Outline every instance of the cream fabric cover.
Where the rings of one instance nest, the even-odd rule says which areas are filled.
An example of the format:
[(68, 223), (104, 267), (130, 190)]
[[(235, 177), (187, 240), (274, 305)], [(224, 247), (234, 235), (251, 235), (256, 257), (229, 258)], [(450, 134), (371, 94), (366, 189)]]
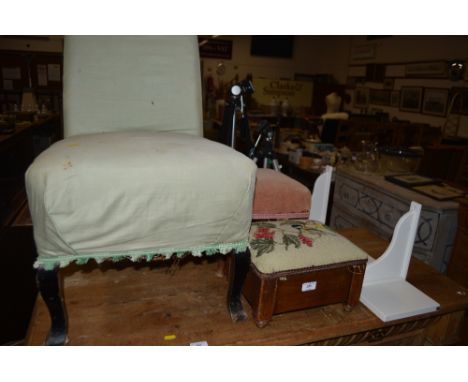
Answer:
[(85, 262), (91, 258), (99, 261), (112, 257), (118, 260), (125, 255), (135, 260), (145, 256), (149, 261), (155, 253), (169, 258), (174, 252), (180, 255), (188, 251), (195, 255), (236, 250), (243, 250), (247, 247), (255, 182), (256, 166), (250, 159), (228, 147), (193, 135), (173, 133), (130, 132), (80, 135), (71, 137), (56, 143), (36, 158), (26, 173), (27, 193), (34, 226), (34, 235), (39, 256), (35, 266), (49, 269), (56, 265), (65, 266), (72, 261)]
[(87, 133), (129, 130), (176, 131), (202, 136), (202, 121), (201, 80), (197, 36), (65, 36), (64, 48), (63, 89), (64, 137)]
[(344, 237), (319, 222), (307, 220), (285, 220), (283, 221), (269, 221), (252, 223), (250, 235), (250, 242), (252, 262), (260, 272), (267, 274), (304, 268), (324, 266), (340, 263), (367, 259), (369, 255)]

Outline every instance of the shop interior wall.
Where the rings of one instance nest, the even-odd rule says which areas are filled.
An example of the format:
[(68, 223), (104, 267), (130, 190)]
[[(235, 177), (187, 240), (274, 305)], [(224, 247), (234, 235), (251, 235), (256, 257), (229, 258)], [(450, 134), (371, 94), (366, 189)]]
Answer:
[[(364, 66), (369, 63), (398, 64), (404, 69), (404, 63), (427, 61), (444, 61), (456, 59), (466, 60), (468, 65), (468, 36), (394, 36), (369, 41), (366, 36), (353, 36), (351, 40), (351, 48), (349, 52), (349, 62), (348, 73), (356, 69), (356, 65)], [(402, 86), (412, 86), (449, 89), (453, 87), (468, 87), (468, 70), (465, 70), (464, 80), (452, 81), (447, 78), (439, 79), (395, 78), (393, 90), (400, 90)], [(370, 105), (368, 111), (373, 108), (389, 114), (391, 118), (395, 117), (402, 120), (408, 120), (415, 123), (425, 123), (435, 126), (443, 126), (447, 116), (442, 117), (410, 112), (401, 111), (398, 107), (393, 107), (377, 105)], [(376, 54), (373, 58), (360, 60), (353, 58), (353, 49), (364, 46), (373, 46)], [(459, 136), (468, 137), (468, 116), (461, 116)], [(383, 83), (364, 82), (358, 85), (374, 89), (383, 89)], [(353, 100), (346, 110), (357, 113), (361, 109), (353, 107)], [(354, 90), (348, 91), (353, 99)]]
[[(216, 85), (221, 82), (225, 84), (237, 78), (242, 79), (251, 73), (254, 78), (285, 79), (293, 80), (296, 73), (305, 74), (332, 74), (339, 83), (344, 83), (347, 75), (347, 65), (351, 38), (347, 36), (295, 36), (293, 55), (292, 59), (251, 56), (250, 52), (251, 36), (241, 36), (219, 36), (220, 39), (233, 41), (232, 52), (232, 59), (228, 60), (202, 58), (203, 66), (203, 76), (212, 75)], [(222, 62), (226, 69), (224, 75), (218, 75), (215, 68)]]

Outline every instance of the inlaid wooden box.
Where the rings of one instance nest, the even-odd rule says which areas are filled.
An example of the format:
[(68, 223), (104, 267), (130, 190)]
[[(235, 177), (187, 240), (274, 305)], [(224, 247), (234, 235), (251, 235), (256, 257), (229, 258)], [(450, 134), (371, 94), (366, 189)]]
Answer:
[(272, 316), (276, 314), (311, 308), (330, 304), (345, 303), (344, 308), (348, 310), (358, 303), (360, 295), (367, 260), (357, 260), (350, 262), (340, 263), (324, 266), (299, 269), (268, 274), (261, 273), (252, 262), (246, 279), (243, 291), (244, 296), (252, 307), (253, 317), (258, 327), (264, 327), (271, 320)]

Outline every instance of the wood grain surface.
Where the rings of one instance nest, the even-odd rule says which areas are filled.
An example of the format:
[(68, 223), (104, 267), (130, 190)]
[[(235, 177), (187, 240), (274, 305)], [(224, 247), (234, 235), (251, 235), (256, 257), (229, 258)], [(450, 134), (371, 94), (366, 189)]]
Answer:
[[(378, 338), (383, 328), (396, 324), (411, 329), (406, 323), (411, 322), (414, 318), (384, 324), (360, 303), (350, 312), (345, 311), (342, 303), (322, 307), (275, 315), (267, 327), (259, 329), (254, 323), (248, 304), (244, 301), (249, 318), (246, 322), (232, 323), (226, 307), (227, 280), (216, 275), (216, 258), (195, 259), (189, 257), (174, 271), (169, 262), (133, 264), (129, 262), (81, 266), (70, 266), (62, 271), (66, 303), (68, 311), (70, 345), (186, 345), (198, 341), (207, 341), (209, 345), (297, 345), (329, 341), (339, 338), (357, 338), (357, 334), (369, 331)], [(456, 318), (461, 317), (468, 306), (468, 290), (462, 287), (416, 259), (412, 259), (408, 280), (441, 304), (441, 310), (417, 319), (432, 319), (419, 324), (440, 321), (433, 317), (456, 312)], [(42, 299), (38, 297), (26, 341), (30, 345), (41, 345), (45, 339), (50, 320)], [(387, 242), (361, 229), (347, 229), (340, 232), (373, 256), (383, 253)], [(438, 334), (441, 342), (445, 341), (444, 334)]]

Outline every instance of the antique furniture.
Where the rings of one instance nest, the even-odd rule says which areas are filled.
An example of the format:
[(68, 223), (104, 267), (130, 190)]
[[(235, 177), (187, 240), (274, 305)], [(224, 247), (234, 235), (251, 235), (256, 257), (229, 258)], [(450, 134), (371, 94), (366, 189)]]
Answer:
[[(39, 290), (49, 309), (52, 323), (46, 344), (64, 344), (67, 340), (67, 325), (65, 309), (59, 286), (58, 271), (72, 263), (83, 264), (92, 259), (99, 263), (105, 260), (120, 261), (126, 259), (133, 261), (179, 258), (188, 253), (196, 256), (233, 253), (234, 258), (228, 294), (228, 308), (234, 321), (246, 319), (240, 299), (240, 293), (249, 261), (248, 240), (256, 167), (250, 159), (226, 146), (201, 138), (201, 98), (197, 38), (181, 36), (75, 36), (65, 38), (64, 61), (64, 129), (65, 139), (53, 145), (36, 159), (26, 173), (26, 184), (38, 255), (36, 263)], [(157, 294), (158, 285), (150, 287)]]
[(279, 219), (308, 218), (311, 204), (311, 193), (307, 187), (290, 177), (273, 169), (259, 168), (257, 171), (255, 192), (254, 196), (252, 217), (254, 220), (265, 219)]
[(24, 175), (27, 168), (33, 160), (35, 153), (43, 146), (36, 144), (44, 137), (59, 132), (59, 118), (52, 115), (32, 123), (24, 122), (16, 124), (14, 131), (10, 133), (0, 134), (0, 244), (3, 268), (0, 272), (0, 298), (3, 310), (8, 313), (3, 315), (0, 319), (0, 344), (10, 343), (24, 339), (36, 295), (35, 272), (32, 266), (35, 259), (35, 253), (31, 227), (18, 227), (15, 223), (17, 216), (27, 202), (24, 186)]
[(447, 276), (464, 286), (468, 288), (468, 253), (467, 249), (468, 239), (468, 197), (456, 199), (459, 204), (458, 219), (458, 227), (452, 256), (447, 269)]
[[(410, 261), (407, 281), (441, 304), (438, 311), (385, 323), (360, 303), (347, 313), (341, 303), (276, 315), (266, 327), (260, 330), (251, 319), (234, 325), (225, 312), (225, 297), (218, 292), (226, 288), (227, 280), (215, 276), (216, 263), (206, 259), (200, 262), (187, 261), (174, 273), (168, 272), (169, 266), (166, 262), (153, 262), (149, 268), (145, 265), (125, 266), (124, 262), (114, 265), (105, 262), (99, 267), (92, 263), (78, 267), (73, 265), (64, 269), (64, 292), (70, 302), (68, 307), (69, 317), (70, 345), (186, 345), (199, 341), (207, 341), (209, 345), (424, 345), (437, 345), (468, 344), (460, 341), (461, 324), (468, 306), (468, 290), (414, 257)], [(364, 228), (350, 228), (337, 231), (376, 258), (384, 252), (389, 243)], [(26, 345), (41, 345), (49, 327), (47, 309), (42, 299), (38, 297), (26, 340)], [(158, 294), (153, 288), (158, 285)]]
[(288, 221), (275, 221), (253, 222), (251, 232), (251, 242), (252, 262), (246, 280), (243, 293), (251, 305), (255, 322), (260, 327), (267, 325), (273, 315), (318, 306), (343, 302), (350, 308), (358, 303), (367, 259), (367, 254), (343, 237), (322, 224), (311, 220), (292, 220)]
[(408, 210), (411, 200), (421, 204), (422, 208), (414, 246), (413, 255), (432, 266), (440, 272), (445, 272), (453, 247), (457, 223), (457, 215), (458, 203), (454, 201), (439, 201), (387, 181), (380, 175), (371, 174), (367, 175), (348, 167), (338, 167), (335, 174), (335, 184), (330, 225), (335, 228), (364, 227), (389, 240), (398, 220)]
[(325, 222), (328, 206), (330, 187), (333, 171), (333, 167), (327, 166), (323, 170), (323, 175), (314, 181), (314, 193), (311, 193), (308, 188), (296, 180), (283, 174), (270, 169), (258, 169), (256, 177), (256, 185), (254, 197), (252, 218), (255, 220), (276, 219), (310, 219)]
[(428, 146), (424, 148), (424, 154), (418, 172), (429, 177), (438, 178), (461, 185), (468, 186), (468, 150), (467, 139), (463, 142), (456, 142), (460, 144), (441, 144)]
[(250, 238), (250, 245), (252, 252), (252, 261), (243, 292), (252, 307), (256, 326), (263, 327), (268, 324), (274, 314), (339, 302), (345, 302), (349, 308), (357, 304), (359, 298), (367, 256), (363, 251), (324, 225), (326, 218), (332, 171), (332, 166), (327, 166), (323, 174), (318, 177), (312, 195), (311, 211), (308, 220), (257, 221), (252, 223)]

